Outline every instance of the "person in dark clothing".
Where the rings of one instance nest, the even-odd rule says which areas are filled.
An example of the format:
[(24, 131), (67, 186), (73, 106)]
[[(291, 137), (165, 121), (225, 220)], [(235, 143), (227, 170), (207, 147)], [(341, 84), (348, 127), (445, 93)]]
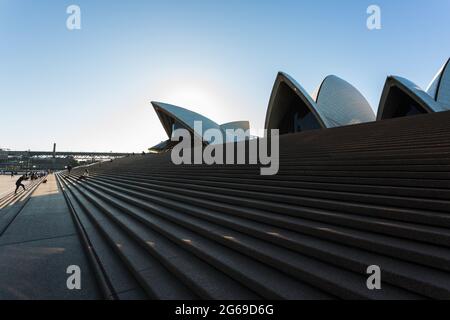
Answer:
[(79, 176), (78, 180), (80, 181), (87, 180), (89, 176), (89, 172), (86, 168), (83, 174), (84, 175)]
[(19, 188), (22, 187), (24, 191), (26, 190), (25, 186), (22, 183), (22, 181), (26, 179), (25, 175), (21, 176), (16, 182), (16, 186), (15, 193), (16, 194)]
[(67, 168), (69, 175), (71, 173), (72, 167), (71, 165), (68, 165)]

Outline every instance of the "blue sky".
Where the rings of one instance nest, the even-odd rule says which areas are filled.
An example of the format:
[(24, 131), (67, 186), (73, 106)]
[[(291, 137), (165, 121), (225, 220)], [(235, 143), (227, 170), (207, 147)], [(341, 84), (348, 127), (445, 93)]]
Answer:
[[(151, 100), (173, 103), (202, 113), (219, 123), (247, 119), (253, 128), (263, 128), (266, 109), (275, 76), (279, 70), (289, 73), (311, 93), (327, 74), (337, 74), (361, 90), (376, 111), (386, 75), (392, 74), (404, 76), (425, 88), (450, 54), (450, 0), (346, 0), (342, 1), (328, 0), (302, 1), (298, 0), (166, 0), (162, 1), (60, 0), (0, 0), (0, 147), (15, 149), (50, 150), (54, 141), (60, 150), (117, 151), (141, 151), (167, 138), (150, 104)], [(372, 4), (380, 5), (382, 15), (382, 30), (370, 31), (366, 28), (366, 8)], [(66, 9), (71, 3), (81, 7), (81, 30), (69, 31), (66, 27)]]

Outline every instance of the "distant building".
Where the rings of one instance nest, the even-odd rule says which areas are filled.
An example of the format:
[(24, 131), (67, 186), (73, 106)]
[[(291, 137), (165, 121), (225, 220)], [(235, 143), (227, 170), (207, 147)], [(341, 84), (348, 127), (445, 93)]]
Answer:
[(4, 149), (0, 149), (0, 161), (4, 161), (8, 159), (8, 150)]

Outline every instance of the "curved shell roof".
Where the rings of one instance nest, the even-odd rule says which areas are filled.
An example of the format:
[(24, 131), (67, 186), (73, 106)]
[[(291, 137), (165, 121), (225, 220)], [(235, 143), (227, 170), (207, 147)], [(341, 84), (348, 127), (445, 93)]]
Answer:
[(232, 122), (226, 123), (219, 126), (222, 128), (223, 132), (224, 131), (228, 129), (232, 129), (234, 130), (239, 129), (248, 130), (250, 127), (249, 121), (234, 121)]
[(333, 127), (375, 121), (375, 115), (367, 100), (365, 98), (356, 88), (346, 81), (334, 75), (330, 75), (325, 78), (316, 93), (316, 101), (317, 107), (320, 112), (327, 120), (329, 127)]
[(447, 61), (438, 72), (426, 90), (429, 95), (436, 101), (450, 108), (450, 58)]
[[(225, 134), (226, 140), (227, 142), (244, 140), (250, 138), (250, 134), (248, 130), (250, 129), (250, 126), (249, 121), (232, 121), (234, 122), (230, 122), (220, 125), (221, 128)], [(241, 129), (245, 132), (244, 133), (238, 132), (234, 132), (231, 134), (226, 130), (239, 130), (237, 129)]]
[(301, 98), (305, 105), (314, 115), (320, 124), (322, 128), (328, 128), (366, 122), (375, 121), (375, 116), (368, 102), (358, 90), (347, 82), (336, 76), (330, 76), (326, 77), (312, 98), (301, 85), (300, 85), (291, 77), (285, 73), (279, 72), (273, 88), (266, 116), (265, 125), (266, 129), (274, 129), (279, 120), (283, 117), (287, 107), (285, 104), (281, 103), (280, 88), (283, 83), (287, 85), (297, 96)]
[(172, 134), (173, 127), (172, 126), (175, 121), (187, 129), (196, 134), (200, 137), (203, 137), (203, 132), (196, 132), (194, 125), (194, 121), (202, 121), (202, 130), (205, 131), (209, 129), (216, 129), (221, 130), (221, 128), (218, 124), (206, 117), (198, 113), (191, 111), (187, 109), (176, 106), (169, 104), (158, 102), (151, 102), (166, 132), (170, 138)]
[(422, 107), (425, 112), (438, 112), (450, 110), (442, 104), (434, 100), (432, 96), (431, 96), (417, 85), (411, 81), (405, 78), (397, 76), (389, 76), (386, 81), (381, 98), (377, 116), (377, 120), (385, 119), (385, 108), (388, 103), (389, 94), (392, 88), (396, 87), (413, 99), (416, 103)]

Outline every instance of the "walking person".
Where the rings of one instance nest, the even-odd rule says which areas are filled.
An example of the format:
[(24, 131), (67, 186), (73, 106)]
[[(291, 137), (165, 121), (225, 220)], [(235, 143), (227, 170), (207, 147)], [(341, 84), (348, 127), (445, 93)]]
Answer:
[(24, 185), (23, 185), (22, 181), (26, 179), (25, 175), (21, 176), (16, 182), (16, 186), (15, 193), (16, 194), (19, 188), (22, 187), (25, 192), (26, 189)]

